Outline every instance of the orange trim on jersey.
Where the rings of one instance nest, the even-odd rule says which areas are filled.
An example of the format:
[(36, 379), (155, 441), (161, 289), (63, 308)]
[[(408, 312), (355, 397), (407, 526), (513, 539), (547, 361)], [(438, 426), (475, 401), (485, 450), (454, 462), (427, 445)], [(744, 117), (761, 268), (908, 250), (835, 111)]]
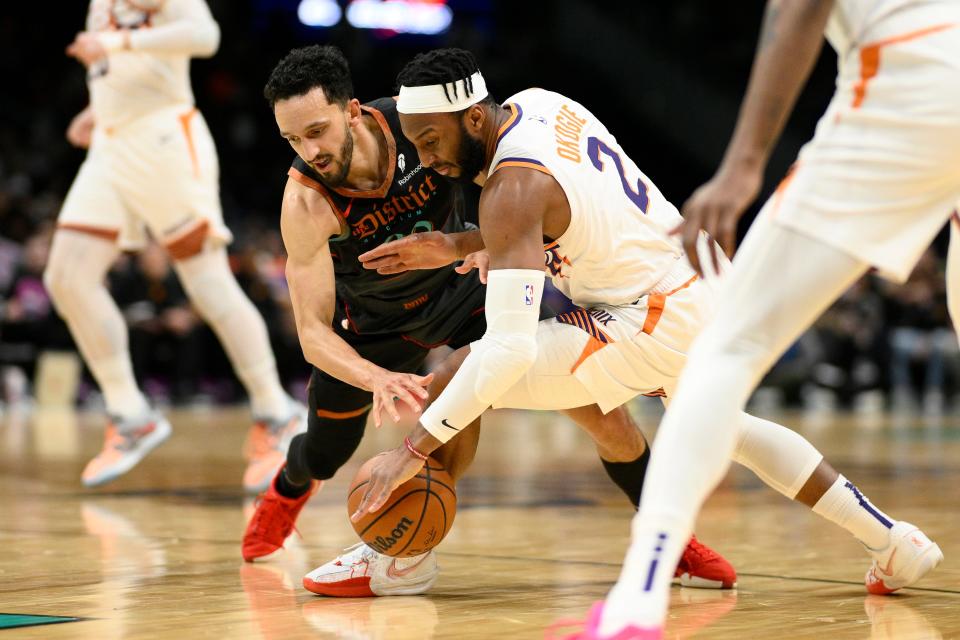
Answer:
[(505, 167), (516, 167), (532, 169), (546, 174), (552, 176), (553, 174), (549, 169), (542, 165), (527, 162), (509, 161), (499, 163), (494, 170), (495, 171)]
[(194, 176), (200, 178), (200, 171), (198, 159), (192, 135), (191, 124), (192, 117), (198, 112), (196, 108), (189, 109), (189, 111), (178, 116), (186, 140), (193, 169)]
[(954, 211), (951, 215), (951, 220), (958, 228), (959, 231), (960, 229), (960, 211), (956, 210), (954, 210)]
[(316, 412), (317, 417), (338, 420), (348, 419), (360, 416), (369, 411), (372, 405), (369, 404), (361, 408), (353, 411), (340, 412), (328, 411), (321, 409), (317, 409)]
[(649, 335), (654, 331), (661, 317), (665, 307), (666, 299), (670, 296), (692, 285), (699, 277), (695, 275), (682, 285), (665, 294), (650, 294), (648, 297), (648, 312), (641, 332)]
[(381, 112), (374, 108), (361, 104), (361, 110), (373, 117), (380, 127), (386, 141), (388, 149), (388, 157), (387, 172), (381, 185), (375, 189), (369, 190), (354, 190), (341, 188), (333, 189), (336, 193), (346, 197), (373, 198), (385, 198), (393, 181), (397, 159), (397, 152), (396, 141), (390, 128)]
[(337, 207), (329, 193), (323, 185), (317, 181), (291, 166), (288, 170), (287, 175), (294, 180), (306, 187), (316, 191), (322, 195), (341, 224), (341, 235), (350, 234), (350, 228), (346, 222), (346, 218), (352, 206), (352, 200), (349, 206), (346, 213), (340, 211)]
[(116, 241), (120, 234), (119, 230), (74, 223), (58, 223), (57, 228), (63, 230), (73, 231), (90, 235), (112, 242)]
[(588, 340), (581, 354), (570, 370), (572, 375), (587, 358), (607, 345), (607, 344), (596, 338), (591, 335)]
[(861, 64), (859, 81), (854, 85), (854, 97), (852, 105), (854, 109), (859, 108), (864, 101), (869, 81), (877, 75), (880, 63), (880, 54), (882, 48), (889, 45), (911, 40), (955, 27), (956, 23), (945, 23), (910, 32), (902, 35), (890, 37), (880, 41), (863, 45), (860, 51), (860, 60)]
[(183, 260), (193, 257), (202, 251), (210, 229), (210, 222), (206, 219), (197, 219), (192, 221), (179, 230), (164, 239), (164, 246), (167, 252), (173, 260)]

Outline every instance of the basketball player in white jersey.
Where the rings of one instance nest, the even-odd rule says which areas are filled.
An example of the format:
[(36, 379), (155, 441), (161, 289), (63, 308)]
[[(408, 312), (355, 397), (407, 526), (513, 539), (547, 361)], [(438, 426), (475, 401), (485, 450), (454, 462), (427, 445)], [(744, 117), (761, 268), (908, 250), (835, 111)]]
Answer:
[[(764, 207), (750, 230), (723, 288), (712, 323), (699, 337), (659, 433), (640, 508), (633, 525), (633, 541), (618, 582), (603, 605), (595, 607), (583, 638), (660, 638), (667, 610), (669, 581), (662, 567), (671, 565), (703, 501), (723, 475), (741, 434), (736, 418), (761, 377), (790, 344), (851, 284), (872, 267), (893, 280), (902, 281), (949, 217), (960, 196), (960, 2), (927, 0), (785, 0), (769, 2), (751, 79), (736, 128), (719, 170), (686, 204), (683, 237), (688, 252), (704, 229), (732, 249), (737, 220), (758, 192), (769, 154), (822, 46), (824, 32), (839, 55), (837, 90), (812, 139), (802, 150), (793, 171)], [(864, 540), (876, 560), (866, 579), (871, 592), (885, 593), (914, 581), (941, 561), (941, 551), (915, 528), (886, 520), (887, 536)], [(958, 278), (957, 231), (953, 224), (947, 281), (953, 321), (957, 323)], [(854, 490), (839, 483), (828, 491), (838, 496)]]
[(146, 230), (166, 248), (195, 309), (214, 328), (251, 400), (255, 421), (248, 439), (249, 465), (244, 475), (244, 486), (251, 491), (263, 490), (283, 462), (289, 438), (305, 427), (304, 410), (282, 390), (264, 322), (238, 285), (228, 265), (225, 247), (232, 237), (223, 222), (218, 190), (218, 161), (213, 141), (201, 114), (196, 110), (189, 79), (189, 58), (212, 56), (219, 44), (219, 29), (204, 0), (91, 0), (86, 27), (66, 50), (87, 68), (90, 105), (69, 125), (68, 140), (90, 150), (63, 204), (44, 280), (59, 313), (64, 317), (83, 356), (103, 392), (110, 418), (103, 450), (83, 469), (82, 484), (95, 487), (124, 474), (170, 435), (171, 425), (160, 413), (150, 408), (133, 375), (124, 320), (104, 285), (104, 277), (121, 250), (143, 246)]
[[(596, 404), (606, 412), (640, 394), (657, 394), (671, 401), (692, 339), (713, 314), (718, 278), (699, 278), (669, 231), (682, 222), (679, 214), (617, 144), (616, 139), (582, 104), (540, 88), (521, 91), (499, 107), (489, 96), (473, 57), (463, 50), (445, 49), (418, 56), (401, 71), (398, 109), (404, 134), (416, 145), (422, 163), (453, 179), (475, 179), (484, 185), (480, 202), (480, 232), (489, 257), (486, 300), (487, 331), (483, 338), (451, 356), (463, 361), (453, 378), (425, 412), (404, 445), (381, 457), (354, 518), (378, 509), (393, 490), (419, 470), (426, 455), (451, 438), (489, 406), (554, 410)], [(869, 545), (886, 544), (891, 520), (874, 507), (805, 440), (785, 427), (739, 412), (727, 418), (736, 428), (735, 457), (777, 491), (806, 504)], [(580, 309), (538, 324), (537, 311), (546, 273)], [(374, 251), (380, 269), (407, 262), (406, 248), (417, 243), (406, 239)], [(915, 527), (904, 526), (932, 546)], [(708, 253), (705, 235), (699, 250)], [(437, 261), (456, 259), (448, 254)]]

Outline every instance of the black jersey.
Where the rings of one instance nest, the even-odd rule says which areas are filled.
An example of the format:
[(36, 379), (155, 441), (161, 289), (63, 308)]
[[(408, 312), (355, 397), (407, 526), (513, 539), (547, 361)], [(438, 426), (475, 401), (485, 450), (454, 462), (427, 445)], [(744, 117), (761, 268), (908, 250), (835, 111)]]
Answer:
[(463, 231), (463, 195), (460, 187), (421, 165), (415, 147), (402, 135), (394, 99), (389, 97), (376, 100), (362, 106), (364, 115), (375, 119), (381, 128), (388, 148), (388, 169), (383, 184), (377, 189), (365, 191), (325, 188), (316, 172), (298, 156), (288, 173), (291, 178), (321, 193), (340, 220), (342, 233), (329, 241), (334, 264), (338, 304), (350, 331), (362, 334), (383, 333), (412, 330), (424, 324), (433, 315), (452, 311), (447, 306), (456, 301), (451, 297), (458, 288), (453, 264), (436, 270), (416, 270), (397, 275), (385, 276), (364, 268), (358, 260), (359, 255), (383, 243), (415, 233), (437, 230), (452, 232)]

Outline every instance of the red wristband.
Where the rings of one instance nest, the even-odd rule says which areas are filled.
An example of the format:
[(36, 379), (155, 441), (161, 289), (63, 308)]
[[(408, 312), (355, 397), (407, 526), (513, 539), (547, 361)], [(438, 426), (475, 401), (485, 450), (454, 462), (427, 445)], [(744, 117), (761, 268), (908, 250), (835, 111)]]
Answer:
[(420, 459), (425, 461), (428, 459), (428, 455), (423, 454), (414, 447), (408, 435), (407, 437), (404, 438), (404, 444), (406, 448), (411, 454)]

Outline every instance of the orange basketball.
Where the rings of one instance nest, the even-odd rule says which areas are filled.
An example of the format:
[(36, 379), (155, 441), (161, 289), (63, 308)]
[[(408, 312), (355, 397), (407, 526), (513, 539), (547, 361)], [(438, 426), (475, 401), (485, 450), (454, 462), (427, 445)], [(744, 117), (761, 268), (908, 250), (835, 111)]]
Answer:
[[(430, 550), (442, 540), (451, 528), (456, 512), (456, 496), (452, 479), (443, 467), (433, 458), (429, 458), (416, 476), (403, 484), (394, 491), (380, 510), (366, 515), (357, 522), (352, 522), (354, 528), (364, 542), (379, 552), (390, 556), (401, 557), (420, 555)], [(348, 514), (353, 514), (359, 505), (369, 481), (369, 475), (376, 457), (362, 464), (351, 484), (347, 502)]]

